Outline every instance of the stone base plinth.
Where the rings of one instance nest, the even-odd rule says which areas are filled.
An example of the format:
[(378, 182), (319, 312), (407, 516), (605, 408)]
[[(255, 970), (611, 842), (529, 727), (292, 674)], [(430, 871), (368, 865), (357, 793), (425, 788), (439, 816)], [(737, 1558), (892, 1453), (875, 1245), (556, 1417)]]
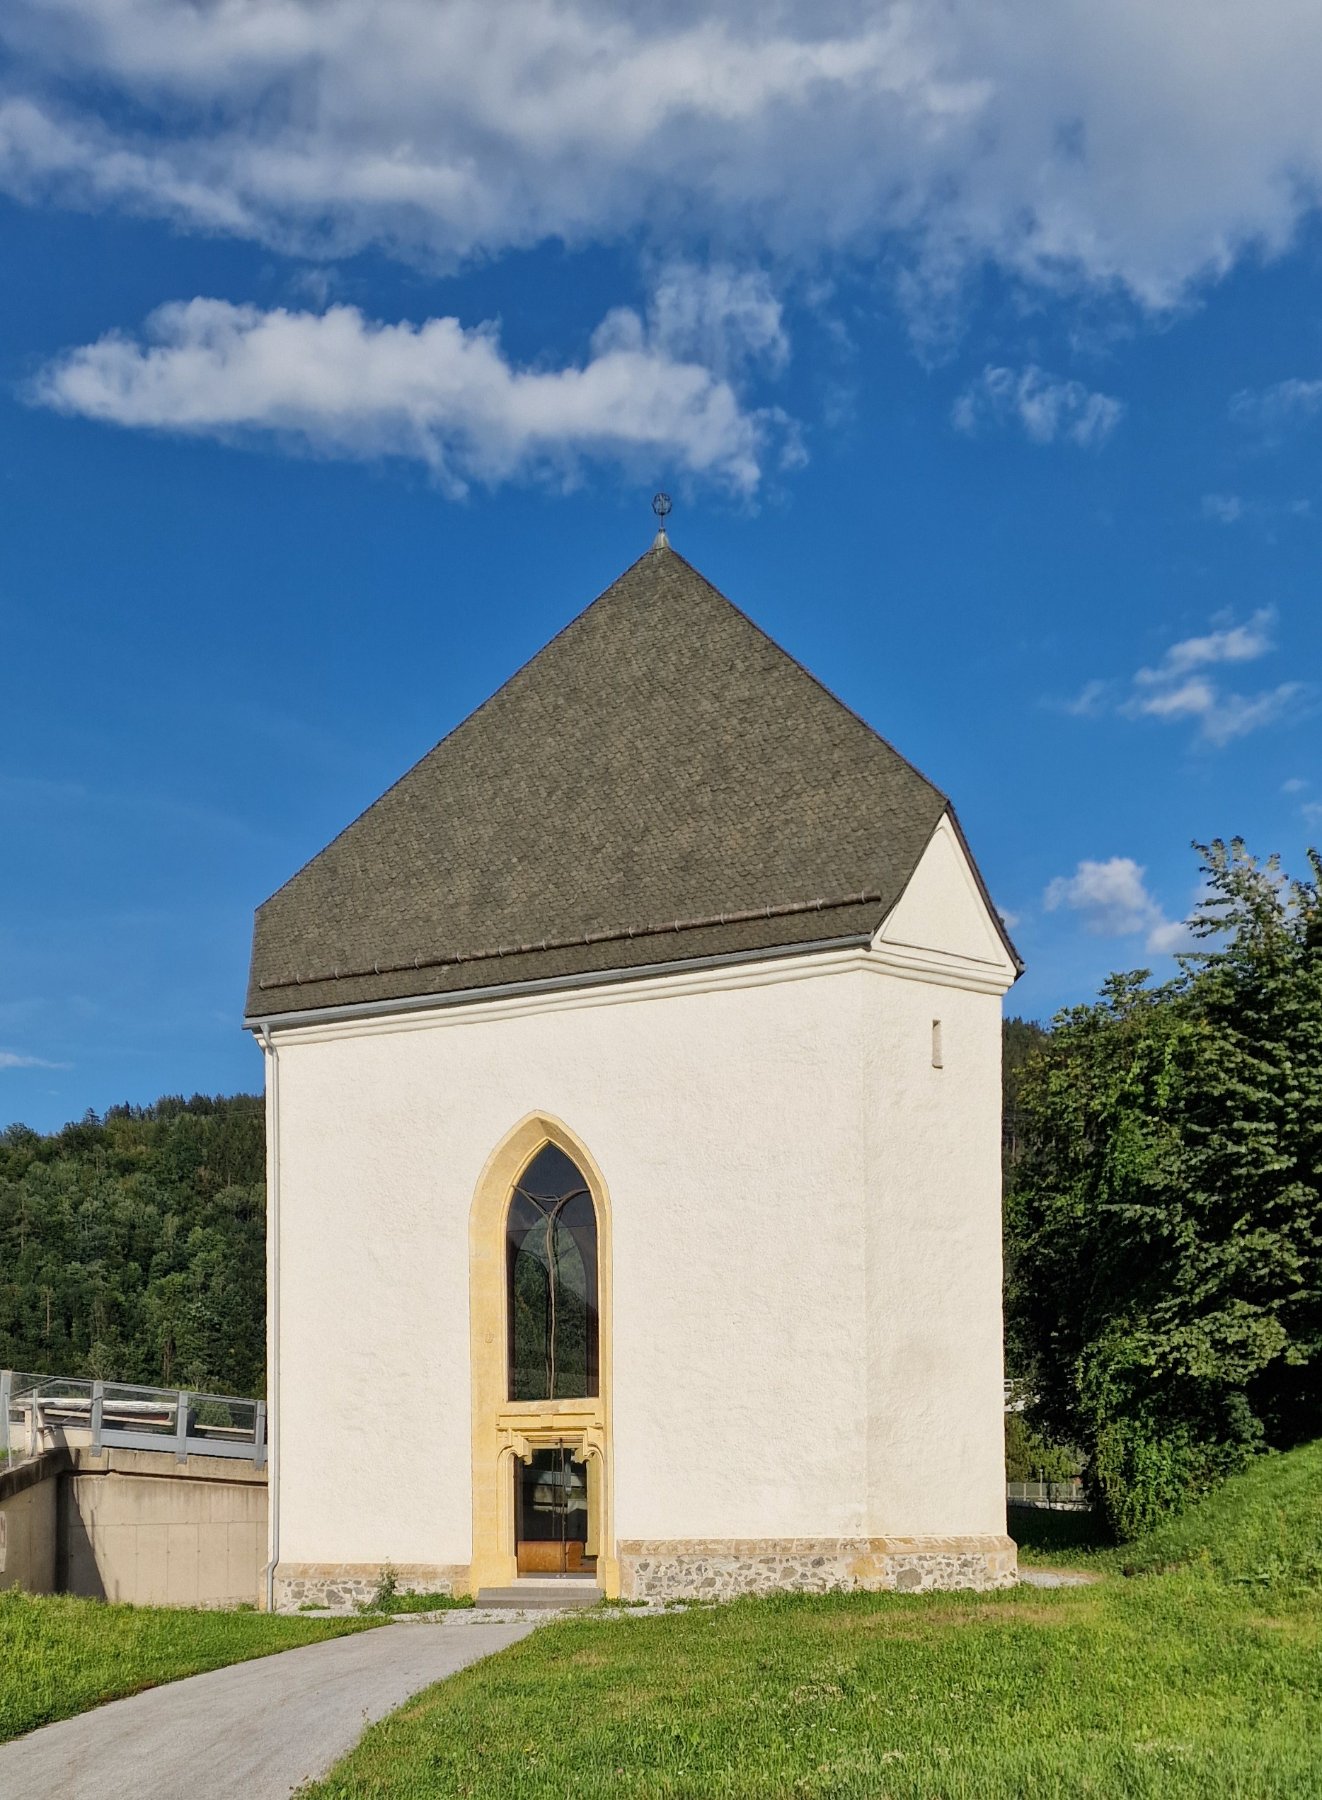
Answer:
[(726, 1599), (740, 1594), (792, 1590), (815, 1592), (850, 1589), (917, 1591), (944, 1589), (984, 1590), (1014, 1586), (1017, 1580), (1016, 1546), (1003, 1534), (940, 1537), (726, 1540), (623, 1540), (618, 1545), (622, 1597), (637, 1599)]
[(468, 1572), (467, 1566), (371, 1563), (295, 1563), (283, 1561), (276, 1568), (274, 1583), (274, 1611), (285, 1613), (297, 1611), (303, 1604), (339, 1608), (371, 1603), (388, 1571), (393, 1573), (397, 1590), (402, 1593), (451, 1594), (467, 1592)]

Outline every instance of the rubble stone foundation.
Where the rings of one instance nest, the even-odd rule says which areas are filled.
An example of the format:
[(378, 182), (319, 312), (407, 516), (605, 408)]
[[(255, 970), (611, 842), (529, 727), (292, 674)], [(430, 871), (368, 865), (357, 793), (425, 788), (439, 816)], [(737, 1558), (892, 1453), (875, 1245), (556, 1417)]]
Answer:
[(916, 1592), (943, 1589), (985, 1590), (1015, 1586), (1017, 1579), (1016, 1546), (1004, 1535), (973, 1536), (750, 1540), (628, 1540), (618, 1543), (622, 1597), (638, 1599), (727, 1599), (739, 1594), (792, 1590), (811, 1592), (860, 1589)]
[(453, 1594), (467, 1592), (468, 1568), (456, 1565), (292, 1563), (279, 1563), (274, 1582), (274, 1611), (284, 1613), (297, 1611), (304, 1604), (341, 1609), (371, 1602), (388, 1570), (393, 1573), (398, 1592)]

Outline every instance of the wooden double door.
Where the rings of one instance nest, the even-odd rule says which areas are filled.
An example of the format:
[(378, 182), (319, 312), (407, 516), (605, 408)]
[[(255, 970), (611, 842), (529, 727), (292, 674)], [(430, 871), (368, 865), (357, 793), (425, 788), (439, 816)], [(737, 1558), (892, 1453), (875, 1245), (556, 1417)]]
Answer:
[(559, 1444), (535, 1450), (526, 1462), (516, 1458), (514, 1464), (517, 1571), (519, 1575), (553, 1575), (588, 1574), (595, 1572), (596, 1558), (588, 1554), (588, 1544), (593, 1541), (589, 1519), (589, 1488), (586, 1463), (575, 1461), (569, 1445)]

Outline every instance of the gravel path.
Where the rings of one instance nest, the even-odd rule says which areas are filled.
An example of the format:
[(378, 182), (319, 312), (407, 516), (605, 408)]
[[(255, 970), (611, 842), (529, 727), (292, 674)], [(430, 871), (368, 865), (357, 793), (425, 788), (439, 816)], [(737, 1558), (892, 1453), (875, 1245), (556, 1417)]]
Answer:
[(5, 1800), (286, 1800), (300, 1785), (324, 1773), (356, 1743), (366, 1728), (424, 1687), (512, 1644), (535, 1629), (535, 1620), (473, 1621), (457, 1612), (437, 1622), (410, 1620), (185, 1678), (44, 1727), (0, 1748), (0, 1795)]

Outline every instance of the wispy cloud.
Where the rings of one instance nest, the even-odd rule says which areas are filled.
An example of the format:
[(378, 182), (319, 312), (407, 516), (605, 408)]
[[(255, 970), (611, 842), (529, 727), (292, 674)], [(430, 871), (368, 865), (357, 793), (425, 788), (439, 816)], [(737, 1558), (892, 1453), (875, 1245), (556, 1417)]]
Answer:
[(1143, 935), (1146, 951), (1155, 954), (1173, 954), (1194, 944), (1187, 921), (1169, 919), (1146, 885), (1146, 869), (1132, 858), (1115, 856), (1104, 861), (1084, 859), (1078, 863), (1073, 875), (1054, 878), (1044, 892), (1043, 903), (1047, 911), (1066, 909), (1080, 916), (1084, 929), (1093, 935), (1110, 938)]
[(1311, 518), (1315, 509), (1308, 499), (1298, 499), (1277, 501), (1252, 499), (1236, 494), (1210, 493), (1203, 496), (1201, 506), (1203, 517), (1227, 527), (1249, 521), (1270, 524), (1279, 520)]
[(1138, 669), (1133, 679), (1133, 691), (1121, 709), (1132, 717), (1149, 717), (1168, 722), (1186, 720), (1196, 722), (1202, 739), (1217, 747), (1279, 720), (1303, 696), (1303, 683), (1287, 682), (1248, 695), (1225, 690), (1217, 679), (1205, 672), (1218, 666), (1256, 661), (1275, 648), (1272, 630), (1276, 617), (1272, 609), (1259, 609), (1246, 624), (1222, 628), (1173, 643), (1157, 665)]
[(987, 424), (1017, 423), (1034, 443), (1047, 444), (1060, 440), (1082, 448), (1099, 447), (1110, 435), (1124, 414), (1124, 403), (1113, 397), (1091, 390), (1077, 380), (1053, 377), (1034, 364), (1017, 370), (989, 365), (955, 402), (951, 417), (956, 429), (971, 435)]
[(69, 1069), (72, 1065), (66, 1062), (52, 1061), (33, 1055), (0, 1048), (0, 1070), (27, 1069), (58, 1070)]
[(1193, 669), (1209, 665), (1252, 661), (1260, 658), (1275, 647), (1271, 631), (1276, 617), (1274, 609), (1263, 608), (1256, 611), (1247, 623), (1239, 626), (1227, 626), (1182, 640), (1169, 647), (1157, 667), (1140, 669), (1135, 678), (1140, 684), (1156, 684), (1180, 677)]
[[(584, 458), (620, 462), (658, 458), (745, 495), (757, 489), (768, 460), (794, 460), (800, 455), (792, 426), (782, 413), (745, 408), (735, 387), (734, 370), (753, 359), (778, 368), (789, 353), (778, 305), (761, 279), (678, 267), (661, 279), (648, 314), (616, 308), (597, 327), (587, 360), (555, 368), (515, 366), (504, 353), (495, 324), (466, 328), (453, 317), (394, 324), (371, 320), (349, 304), (318, 312), (261, 309), (202, 298), (162, 306), (148, 318), (141, 339), (114, 333), (61, 355), (37, 376), (28, 396), (36, 404), (122, 426), (241, 441), (263, 438), (334, 458), (404, 457), (423, 462), (450, 493), (547, 471), (569, 476)], [(725, 373), (696, 358), (701, 352)]]
[(1156, 664), (1139, 668), (1126, 684), (1093, 679), (1072, 698), (1056, 703), (1057, 709), (1076, 717), (1095, 718), (1111, 713), (1134, 719), (1149, 718), (1164, 723), (1193, 723), (1200, 742), (1218, 748), (1296, 713), (1310, 694), (1306, 683), (1291, 680), (1247, 694), (1226, 687), (1220, 673), (1225, 667), (1257, 661), (1275, 649), (1275, 610), (1262, 607), (1245, 624), (1227, 624), (1171, 644)]
[(1322, 412), (1322, 379), (1291, 378), (1263, 388), (1242, 390), (1233, 396), (1229, 408), (1232, 420), (1257, 429), (1274, 432), (1308, 420)]
[(1205, 494), (1202, 500), (1202, 510), (1203, 516), (1225, 525), (1237, 523), (1244, 517), (1245, 511), (1244, 501), (1240, 496), (1231, 494)]
[(1079, 692), (1071, 698), (1055, 703), (1056, 709), (1074, 717), (1087, 718), (1098, 718), (1111, 709), (1115, 684), (1101, 679), (1094, 679), (1087, 682)]
[(1216, 682), (1196, 677), (1173, 687), (1159, 688), (1131, 699), (1124, 709), (1133, 716), (1149, 716), (1165, 722), (1188, 720), (1197, 721), (1200, 737), (1218, 748), (1284, 718), (1296, 707), (1306, 693), (1305, 684), (1290, 681), (1251, 695), (1223, 692)]

